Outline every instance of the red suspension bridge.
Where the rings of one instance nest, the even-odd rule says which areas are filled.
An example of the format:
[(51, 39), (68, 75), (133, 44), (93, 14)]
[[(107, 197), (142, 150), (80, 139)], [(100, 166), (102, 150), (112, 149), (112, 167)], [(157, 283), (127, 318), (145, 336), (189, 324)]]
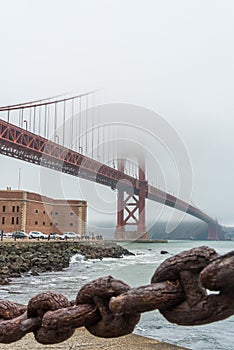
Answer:
[(148, 183), (146, 178), (144, 162), (137, 163), (113, 156), (117, 151), (117, 147), (113, 141), (111, 145), (112, 153), (107, 164), (101, 161), (101, 147), (103, 147), (102, 152), (110, 152), (105, 146), (105, 136), (111, 132), (108, 126), (94, 128), (95, 116), (92, 108), (87, 107), (94, 107), (94, 96), (92, 92), (68, 97), (57, 97), (0, 107), (0, 153), (4, 155), (49, 168), (104, 185), (117, 190), (118, 194), (118, 206), (115, 239), (121, 239), (126, 238), (128, 224), (137, 226), (135, 234), (136, 238), (147, 239), (145, 211), (145, 205), (146, 199), (166, 205), (187, 213), (207, 223), (208, 227), (208, 239), (219, 239), (222, 231), (217, 221), (196, 207), (179, 198)]

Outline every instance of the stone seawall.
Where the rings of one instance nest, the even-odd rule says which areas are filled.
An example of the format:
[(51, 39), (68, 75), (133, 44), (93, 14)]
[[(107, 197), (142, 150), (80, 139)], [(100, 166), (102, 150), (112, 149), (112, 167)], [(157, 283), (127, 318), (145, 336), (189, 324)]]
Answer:
[(70, 242), (48, 241), (44, 242), (32, 241), (18, 241), (14, 242), (0, 242), (0, 284), (8, 284), (11, 277), (20, 277), (26, 273), (30, 273), (34, 275), (49, 271), (58, 271), (69, 266), (70, 258), (77, 253), (81, 254), (88, 259), (101, 259), (105, 257), (110, 257), (119, 258), (125, 255), (132, 255), (130, 252), (114, 242), (102, 241), (74, 241)]

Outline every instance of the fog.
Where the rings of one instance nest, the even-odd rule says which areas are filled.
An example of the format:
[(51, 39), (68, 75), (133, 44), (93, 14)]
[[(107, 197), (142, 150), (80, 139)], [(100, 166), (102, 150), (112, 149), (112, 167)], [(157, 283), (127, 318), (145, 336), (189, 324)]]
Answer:
[[(1, 95), (0, 106), (72, 92), (83, 93), (94, 89), (98, 89), (97, 98), (99, 104), (108, 103), (130, 104), (148, 109), (161, 117), (174, 131), (183, 144), (190, 161), (192, 173), (191, 201), (222, 224), (234, 224), (233, 186), (234, 166), (233, 158), (234, 144), (233, 132), (234, 128), (234, 105), (233, 101), (234, 81), (234, 5), (232, 1), (198, 0), (133, 1), (85, 0), (51, 1), (10, 0), (6, 2), (2, 0), (0, 18), (1, 46), (0, 65)], [(37, 192), (42, 191), (41, 178), (42, 170), (38, 167), (0, 155), (1, 167), (0, 178), (1, 188), (19, 188), (19, 172), (21, 173), (20, 188)], [(43, 188), (44, 194), (60, 197), (57, 182), (62, 182), (63, 195), (69, 198), (87, 199), (87, 193), (81, 189), (85, 182), (67, 175), (59, 175), (51, 170), (46, 170), (47, 188)], [(89, 206), (88, 222), (104, 221), (113, 222), (115, 214), (110, 215), (100, 208)], [(114, 203), (117, 195), (107, 188), (96, 185), (96, 191), (103, 201)], [(152, 220), (153, 216), (164, 218), (170, 215), (170, 209), (165, 209), (155, 204), (150, 206), (148, 219)], [(169, 191), (177, 191), (168, 165), (160, 158), (160, 166), (170, 179)], [(92, 201), (89, 196), (88, 204)], [(157, 130), (156, 120), (154, 126)]]

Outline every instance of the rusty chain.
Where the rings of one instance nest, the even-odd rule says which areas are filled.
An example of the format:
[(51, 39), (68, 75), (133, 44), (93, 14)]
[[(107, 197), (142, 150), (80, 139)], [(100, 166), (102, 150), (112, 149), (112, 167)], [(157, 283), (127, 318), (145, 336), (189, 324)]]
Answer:
[[(29, 332), (33, 332), (36, 340), (43, 344), (52, 344), (61, 342), (72, 336), (76, 328), (84, 326), (93, 334), (99, 337), (116, 337), (131, 333), (140, 319), (140, 314), (144, 312), (159, 309), (160, 313), (169, 321), (181, 325), (200, 325), (217, 321), (224, 319), (234, 314), (234, 251), (221, 256), (213, 249), (204, 246), (187, 250), (165, 260), (156, 270), (151, 280), (151, 284), (132, 289), (126, 284), (109, 276), (96, 279), (83, 286), (77, 294), (76, 300), (70, 302), (64, 295), (54, 292), (43, 292), (30, 299), (27, 306), (23, 307), (6, 300), (0, 300), (0, 343), (10, 343), (19, 340)], [(214, 291), (213, 295), (210, 291)]]

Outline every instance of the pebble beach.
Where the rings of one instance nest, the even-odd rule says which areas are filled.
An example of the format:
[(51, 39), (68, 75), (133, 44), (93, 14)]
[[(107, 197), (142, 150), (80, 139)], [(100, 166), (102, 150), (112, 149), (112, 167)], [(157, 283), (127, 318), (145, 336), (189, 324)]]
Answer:
[(29, 349), (38, 350), (100, 350), (98, 349), (107, 350), (146, 350), (150, 349), (165, 350), (180, 350), (187, 349), (152, 339), (133, 334), (117, 338), (112, 338), (108, 339), (104, 338), (99, 338), (92, 335), (83, 327), (76, 330), (75, 334), (70, 338), (62, 343), (50, 345), (43, 345), (38, 343), (34, 338), (33, 334), (28, 334), (23, 338), (19, 341), (14, 343), (8, 344), (0, 344), (0, 350), (27, 350)]

